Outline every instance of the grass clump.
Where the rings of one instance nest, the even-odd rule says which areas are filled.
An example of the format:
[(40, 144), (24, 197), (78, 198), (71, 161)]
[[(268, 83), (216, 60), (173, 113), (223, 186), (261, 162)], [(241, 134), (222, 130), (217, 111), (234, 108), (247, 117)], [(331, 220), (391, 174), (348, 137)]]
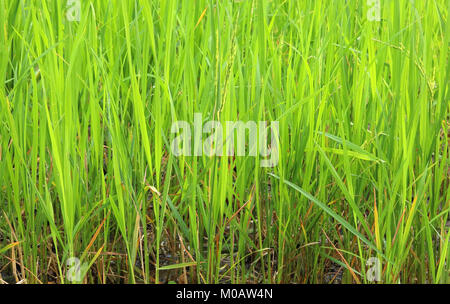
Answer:
[[(192, 1), (81, 1), (80, 21), (68, 21), (66, 1), (0, 0), (0, 282), (56, 283), (150, 283), (174, 281), (180, 283), (332, 283), (450, 283), (449, 214), (449, 42), (448, 1), (381, 1), (381, 21), (369, 21), (365, 1)], [(279, 163), (274, 168), (262, 168), (258, 157), (174, 156), (170, 148), (172, 123), (180, 120), (193, 122), (195, 113), (202, 113), (204, 121), (279, 121)], [(81, 265), (79, 276), (71, 277), (73, 266)]]

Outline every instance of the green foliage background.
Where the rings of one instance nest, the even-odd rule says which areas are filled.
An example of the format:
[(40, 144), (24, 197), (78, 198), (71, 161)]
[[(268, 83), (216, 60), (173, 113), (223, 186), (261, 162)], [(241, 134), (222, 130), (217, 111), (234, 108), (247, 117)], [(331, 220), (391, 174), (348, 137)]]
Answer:
[[(272, 283), (370, 282), (368, 259), (376, 256), (381, 264), (381, 283), (449, 283), (449, 80), (448, 55), (450, 36), (448, 17), (449, 1), (381, 1), (381, 21), (368, 21), (368, 5), (364, 0), (332, 1), (247, 0), (237, 1), (82, 0), (80, 22), (66, 20), (66, 0), (0, 0), (0, 273), (4, 281), (49, 282), (68, 283), (66, 261), (75, 256), (88, 266), (83, 281), (87, 283), (145, 282)], [(192, 121), (194, 113), (202, 113), (205, 120), (280, 121), (280, 161), (276, 168), (261, 168), (257, 157), (175, 157), (170, 153), (171, 125), (176, 120)]]

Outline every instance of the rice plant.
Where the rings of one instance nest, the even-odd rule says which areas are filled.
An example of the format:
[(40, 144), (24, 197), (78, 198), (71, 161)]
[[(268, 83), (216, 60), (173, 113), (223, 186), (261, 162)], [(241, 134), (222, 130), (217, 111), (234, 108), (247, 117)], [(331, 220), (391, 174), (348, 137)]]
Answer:
[[(449, 138), (450, 124), (448, 55), (450, 44), (449, 1), (378, 1), (202, 0), (188, 1), (120, 0), (0, 0), (0, 283), (413, 283), (450, 283), (450, 197)], [(270, 156), (251, 153), (251, 143), (261, 143), (261, 137), (247, 131), (231, 138), (232, 153), (211, 138), (216, 153), (205, 153), (205, 125), (209, 122), (230, 132), (227, 122), (256, 122), (258, 134), (267, 134), (266, 148), (277, 159), (268, 166), (261, 165)], [(184, 142), (182, 154), (173, 153), (173, 144), (180, 133), (172, 127), (181, 120), (191, 127), (192, 140)], [(277, 123), (277, 133), (266, 132), (257, 122)]]

